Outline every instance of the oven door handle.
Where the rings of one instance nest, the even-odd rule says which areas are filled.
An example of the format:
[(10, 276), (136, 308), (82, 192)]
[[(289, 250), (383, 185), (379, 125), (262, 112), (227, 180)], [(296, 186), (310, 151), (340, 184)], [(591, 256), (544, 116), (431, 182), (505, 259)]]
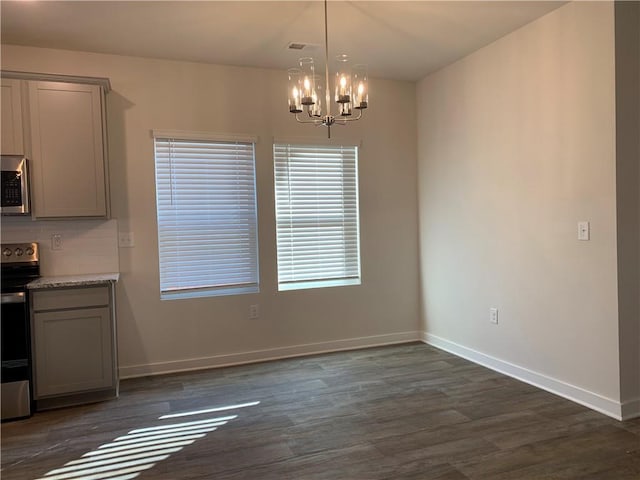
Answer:
[(6, 304), (25, 303), (26, 299), (25, 292), (17, 292), (13, 293), (1, 293), (1, 304)]

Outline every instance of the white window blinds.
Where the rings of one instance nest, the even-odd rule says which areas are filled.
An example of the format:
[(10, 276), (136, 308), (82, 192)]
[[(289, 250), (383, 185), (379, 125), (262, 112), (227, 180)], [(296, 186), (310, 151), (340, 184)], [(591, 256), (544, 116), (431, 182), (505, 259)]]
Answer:
[(155, 137), (155, 151), (158, 231), (160, 264), (160, 286), (162, 298), (174, 298), (256, 292), (258, 288), (257, 224), (255, 186), (254, 142), (218, 141)]
[(279, 290), (355, 284), (360, 282), (357, 152), (356, 146), (313, 146), (275, 143), (274, 148), (276, 210), (277, 256)]

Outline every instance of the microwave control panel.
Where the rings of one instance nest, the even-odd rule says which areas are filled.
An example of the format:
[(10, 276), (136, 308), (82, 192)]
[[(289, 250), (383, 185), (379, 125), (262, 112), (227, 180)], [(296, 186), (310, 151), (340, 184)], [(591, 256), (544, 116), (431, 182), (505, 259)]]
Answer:
[(22, 206), (22, 185), (21, 172), (11, 171), (1, 171), (1, 207)]

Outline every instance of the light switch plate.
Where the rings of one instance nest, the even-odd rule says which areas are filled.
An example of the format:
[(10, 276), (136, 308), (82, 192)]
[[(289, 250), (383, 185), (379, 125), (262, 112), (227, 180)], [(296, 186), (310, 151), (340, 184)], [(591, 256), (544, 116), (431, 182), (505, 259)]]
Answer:
[(134, 234), (131, 232), (120, 232), (118, 236), (119, 243), (119, 247), (122, 248), (130, 248), (134, 247), (135, 244), (134, 239)]

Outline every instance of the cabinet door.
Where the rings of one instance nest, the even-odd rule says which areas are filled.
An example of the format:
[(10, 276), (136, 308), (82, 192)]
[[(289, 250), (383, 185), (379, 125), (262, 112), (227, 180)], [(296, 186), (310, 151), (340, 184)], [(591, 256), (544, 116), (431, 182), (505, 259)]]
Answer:
[(34, 360), (35, 370), (35, 398), (72, 393), (78, 393), (89, 390), (112, 387), (114, 379), (110, 309), (106, 307), (73, 310), (40, 312), (34, 313), (35, 356)]
[(23, 123), (22, 108), (21, 81), (13, 79), (1, 79), (0, 87), (1, 91), (0, 105), (1, 109), (1, 154), (24, 155)]
[(30, 126), (32, 153), (32, 173), (34, 188), (34, 216), (39, 218), (56, 217), (107, 217), (105, 158), (104, 154), (102, 90), (100, 86), (57, 82), (29, 81), (28, 85)]

